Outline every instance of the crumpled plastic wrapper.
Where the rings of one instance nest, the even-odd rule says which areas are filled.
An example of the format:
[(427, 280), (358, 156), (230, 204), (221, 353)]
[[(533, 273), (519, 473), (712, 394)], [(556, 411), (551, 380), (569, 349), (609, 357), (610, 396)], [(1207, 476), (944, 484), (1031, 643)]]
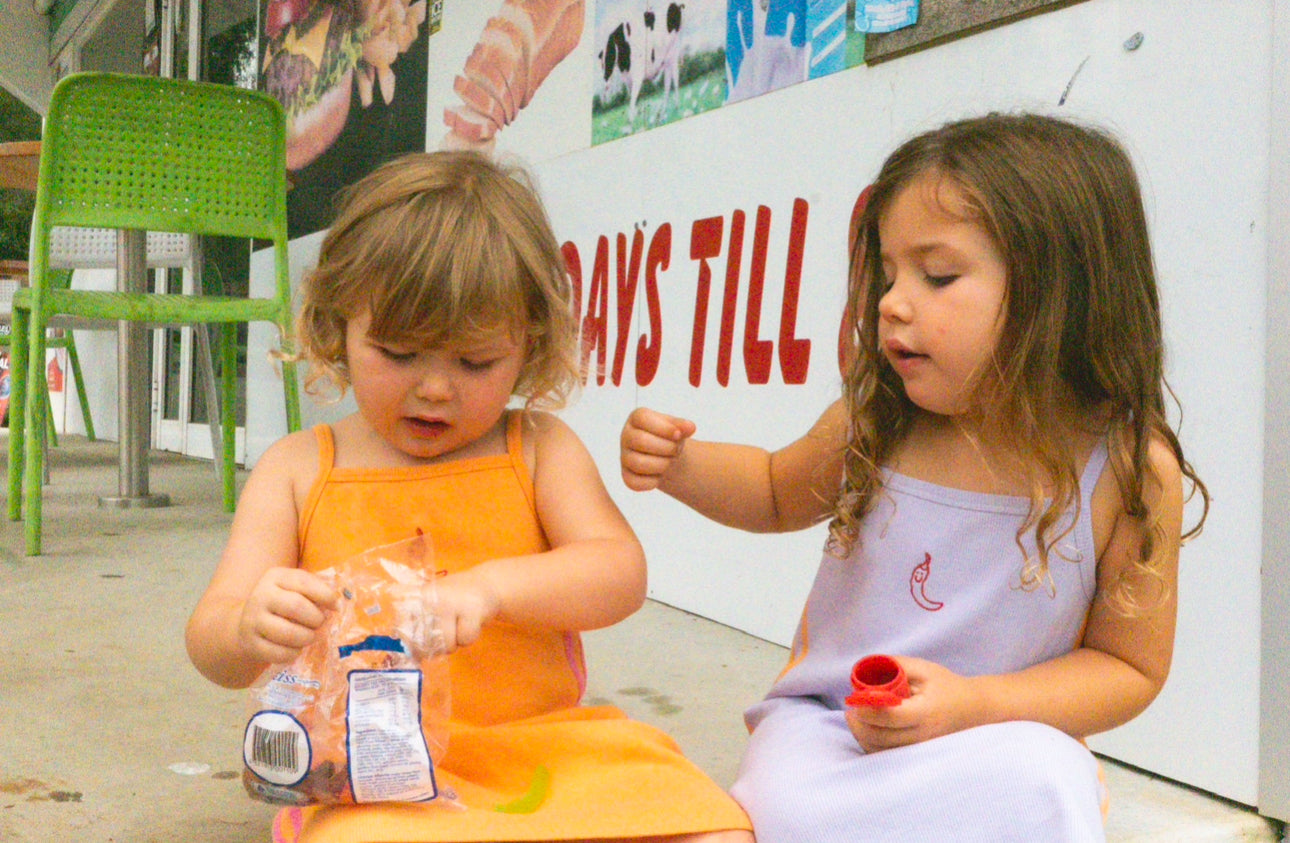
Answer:
[(369, 550), (319, 574), (341, 594), (337, 605), (315, 637), (291, 664), (271, 666), (250, 689), (249, 717), (243, 740), (243, 784), (253, 799), (280, 805), (297, 805), (443, 801), (449, 799), (436, 785), (434, 771), (446, 750), (450, 696), (448, 666), (434, 622), (434, 571), (429, 540), (421, 536)]

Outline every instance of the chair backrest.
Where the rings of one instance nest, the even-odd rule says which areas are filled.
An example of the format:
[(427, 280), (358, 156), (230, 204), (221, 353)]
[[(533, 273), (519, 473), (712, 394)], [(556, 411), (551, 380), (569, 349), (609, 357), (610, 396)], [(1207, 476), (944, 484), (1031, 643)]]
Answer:
[(45, 239), (53, 226), (91, 226), (209, 234), (266, 239), (285, 246), (285, 120), (279, 103), (267, 94), (222, 85), (122, 74), (84, 73), (62, 79), (52, 94), (42, 146), (33, 233)]
[[(105, 228), (58, 227), (52, 228), (48, 266), (55, 269), (114, 269), (117, 265), (117, 230)], [(192, 256), (192, 235), (153, 231), (146, 234), (146, 266), (153, 267), (182, 268), (188, 265)]]

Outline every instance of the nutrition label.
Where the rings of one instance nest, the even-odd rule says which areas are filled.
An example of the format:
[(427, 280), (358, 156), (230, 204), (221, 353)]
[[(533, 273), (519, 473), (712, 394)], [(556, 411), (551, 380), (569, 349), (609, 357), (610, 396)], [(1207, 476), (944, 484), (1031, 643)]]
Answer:
[(422, 673), (416, 670), (364, 670), (350, 672), (347, 720), (349, 767), (354, 800), (359, 803), (382, 801), (429, 801), (437, 796), (432, 763), (421, 725)]

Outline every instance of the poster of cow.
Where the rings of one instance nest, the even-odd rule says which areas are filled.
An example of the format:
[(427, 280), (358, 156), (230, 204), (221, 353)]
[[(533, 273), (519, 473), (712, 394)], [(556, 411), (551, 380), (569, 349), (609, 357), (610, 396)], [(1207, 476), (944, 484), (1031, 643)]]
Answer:
[(726, 0), (668, 0), (604, 0), (596, 4), (595, 18), (592, 114), (592, 144), (601, 143), (722, 106), (726, 99), (727, 83), (725, 68)]

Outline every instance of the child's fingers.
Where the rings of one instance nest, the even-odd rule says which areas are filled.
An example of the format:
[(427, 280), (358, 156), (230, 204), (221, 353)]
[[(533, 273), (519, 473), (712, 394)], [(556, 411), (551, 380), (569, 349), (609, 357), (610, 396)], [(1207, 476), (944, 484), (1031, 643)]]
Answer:
[(673, 417), (672, 420), (680, 434), (682, 439), (688, 439), (696, 432), (697, 426), (695, 422), (687, 419), (677, 417)]
[(631, 470), (624, 464), (621, 474), (625, 486), (631, 490), (639, 492), (651, 491), (658, 488), (661, 483), (661, 472), (643, 473)]
[(256, 661), (268, 664), (288, 664), (294, 661), (303, 647), (290, 647), (282, 645), (263, 639), (257, 639), (250, 648), (249, 656)]
[(640, 441), (679, 442), (692, 436), (696, 429), (695, 423), (689, 420), (664, 414), (647, 408), (641, 407), (633, 411), (624, 430), (625, 435), (630, 432), (640, 435)]
[(288, 651), (292, 655), (309, 644), (314, 639), (315, 629), (278, 615), (263, 615), (256, 620), (255, 627), (256, 638), (268, 646)]
[(321, 578), (312, 572), (297, 568), (284, 568), (279, 575), (277, 583), (278, 587), (286, 591), (298, 594), (322, 612), (335, 608), (339, 596), (334, 588)]
[(267, 605), (270, 614), (285, 621), (305, 628), (311, 631), (318, 629), (326, 619), (328, 609), (318, 604), (307, 595), (300, 592), (284, 588), (271, 597)]
[(910, 744), (919, 741), (917, 724), (905, 722), (896, 712), (894, 708), (848, 707), (845, 711), (846, 720), (857, 741), (866, 752), (873, 752)]
[(456, 620), (456, 647), (463, 647), (468, 646), (478, 640), (482, 631), (480, 619), (476, 616), (459, 615)]
[(622, 460), (622, 475), (625, 484), (634, 491), (647, 491), (657, 488), (673, 459), (671, 456), (663, 457), (650, 455), (639, 452), (624, 452)]
[(475, 576), (483, 566), (476, 566), (472, 571), (449, 575), (437, 582), (434, 603), (435, 628), (439, 635), (436, 644), (441, 644), (444, 652), (450, 653), (459, 648), (468, 646), (478, 640), (484, 627), (498, 612), (497, 597), (485, 578)]
[[(641, 427), (628, 424), (624, 429), (620, 438), (621, 453), (624, 460), (636, 456), (643, 458), (657, 457), (669, 460), (679, 455), (684, 446), (687, 437), (681, 435), (680, 429), (670, 424), (661, 426)], [(690, 424), (691, 431), (694, 425)]]
[(441, 613), (436, 619), (435, 629), (437, 633), (435, 643), (436, 651), (445, 655), (450, 654), (460, 648), (468, 646), (478, 640), (482, 632), (482, 622), (478, 616), (467, 614)]

